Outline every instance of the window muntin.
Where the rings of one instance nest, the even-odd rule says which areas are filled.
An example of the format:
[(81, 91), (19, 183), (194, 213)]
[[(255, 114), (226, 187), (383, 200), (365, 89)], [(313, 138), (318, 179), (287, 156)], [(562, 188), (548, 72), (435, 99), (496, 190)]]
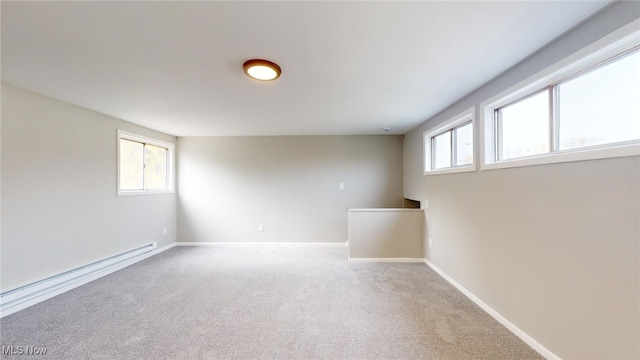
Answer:
[(172, 192), (173, 153), (174, 145), (157, 140), (118, 130), (118, 195), (132, 195), (156, 193)]
[[(482, 104), (485, 140), (483, 168), (496, 168), (634, 155), (640, 154), (640, 120), (638, 104), (640, 77), (640, 48), (638, 41), (629, 36), (625, 40), (633, 45), (625, 48), (616, 42), (615, 53), (607, 47), (585, 58), (571, 58), (573, 62), (563, 61), (565, 67), (553, 66), (554, 72), (546, 70), (528, 85), (520, 85)], [(535, 127), (519, 126), (520, 134), (509, 128), (509, 110), (518, 109), (522, 110), (513, 124), (532, 124), (533, 113), (538, 113), (537, 119), (546, 118)], [(533, 103), (537, 95), (538, 105), (524, 110), (526, 103)]]
[(424, 149), (424, 174), (426, 175), (472, 171), (475, 171), (474, 152), (474, 132), (475, 108), (473, 107), (446, 121), (438, 127), (423, 133)]

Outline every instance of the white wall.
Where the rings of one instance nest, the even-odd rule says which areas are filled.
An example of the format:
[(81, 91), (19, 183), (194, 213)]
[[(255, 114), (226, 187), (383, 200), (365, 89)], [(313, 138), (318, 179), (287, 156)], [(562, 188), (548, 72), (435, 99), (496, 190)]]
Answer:
[[(5, 291), (155, 241), (160, 247), (176, 241), (176, 194), (149, 195), (116, 197), (117, 164), (116, 151), (118, 128), (172, 142), (175, 138), (3, 83), (2, 88), (1, 180), (2, 222), (0, 250), (1, 291)], [(168, 227), (168, 235), (163, 234), (164, 225)]]
[[(347, 238), (347, 207), (400, 207), (402, 203), (402, 136), (287, 136), (280, 137), (190, 137), (179, 139), (178, 165), (179, 207), (178, 213), (179, 237), (180, 242), (260, 241), (271, 242), (345, 242)], [(264, 232), (258, 232), (258, 224), (264, 224)], [(344, 183), (344, 190), (339, 189), (339, 183)]]
[(404, 191), (406, 197), (418, 200), (428, 199), (425, 240), (432, 237), (433, 248), (426, 247), (426, 257), (448, 275), (552, 352), (564, 359), (639, 359), (640, 353), (640, 158), (632, 157), (443, 175), (423, 176), (422, 133), (462, 111), (487, 99), (640, 16), (638, 2), (620, 2), (468, 96), (406, 135), (404, 147)]

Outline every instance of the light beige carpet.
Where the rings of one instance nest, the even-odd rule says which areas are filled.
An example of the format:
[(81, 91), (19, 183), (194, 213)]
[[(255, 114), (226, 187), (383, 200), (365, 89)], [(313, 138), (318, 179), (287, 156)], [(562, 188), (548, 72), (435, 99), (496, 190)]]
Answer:
[[(287, 246), (216, 246), (175, 248), (115, 273), (0, 320), (1, 345), (47, 347), (47, 356), (33, 356), (37, 359), (493, 359), (538, 359), (542, 357), (474, 304), (424, 264), (350, 263), (346, 260), (346, 248)], [(28, 359), (28, 356), (10, 356), (2, 354), (2, 358)]]

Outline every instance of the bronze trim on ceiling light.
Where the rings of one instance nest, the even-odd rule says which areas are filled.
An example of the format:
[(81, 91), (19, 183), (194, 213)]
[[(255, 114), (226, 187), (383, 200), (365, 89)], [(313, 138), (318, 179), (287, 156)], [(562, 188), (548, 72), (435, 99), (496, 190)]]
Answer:
[(281, 73), (281, 68), (276, 64), (270, 61), (262, 59), (252, 59), (247, 61), (243, 63), (243, 68), (246, 75), (254, 79), (262, 81), (268, 81), (278, 79)]

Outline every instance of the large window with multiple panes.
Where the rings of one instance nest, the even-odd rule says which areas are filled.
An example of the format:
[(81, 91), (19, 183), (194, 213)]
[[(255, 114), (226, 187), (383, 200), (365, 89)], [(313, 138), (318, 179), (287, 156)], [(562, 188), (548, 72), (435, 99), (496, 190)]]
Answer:
[(496, 161), (572, 150), (625, 142), (640, 139), (640, 51), (636, 49), (611, 58), (607, 61), (568, 77), (524, 97), (494, 109), (492, 120), (496, 131)]
[(627, 25), (561, 60), (536, 74), (484, 101), (480, 106), (481, 141), (482, 139), (480, 169), (492, 169), (640, 155), (640, 32), (635, 23)]

